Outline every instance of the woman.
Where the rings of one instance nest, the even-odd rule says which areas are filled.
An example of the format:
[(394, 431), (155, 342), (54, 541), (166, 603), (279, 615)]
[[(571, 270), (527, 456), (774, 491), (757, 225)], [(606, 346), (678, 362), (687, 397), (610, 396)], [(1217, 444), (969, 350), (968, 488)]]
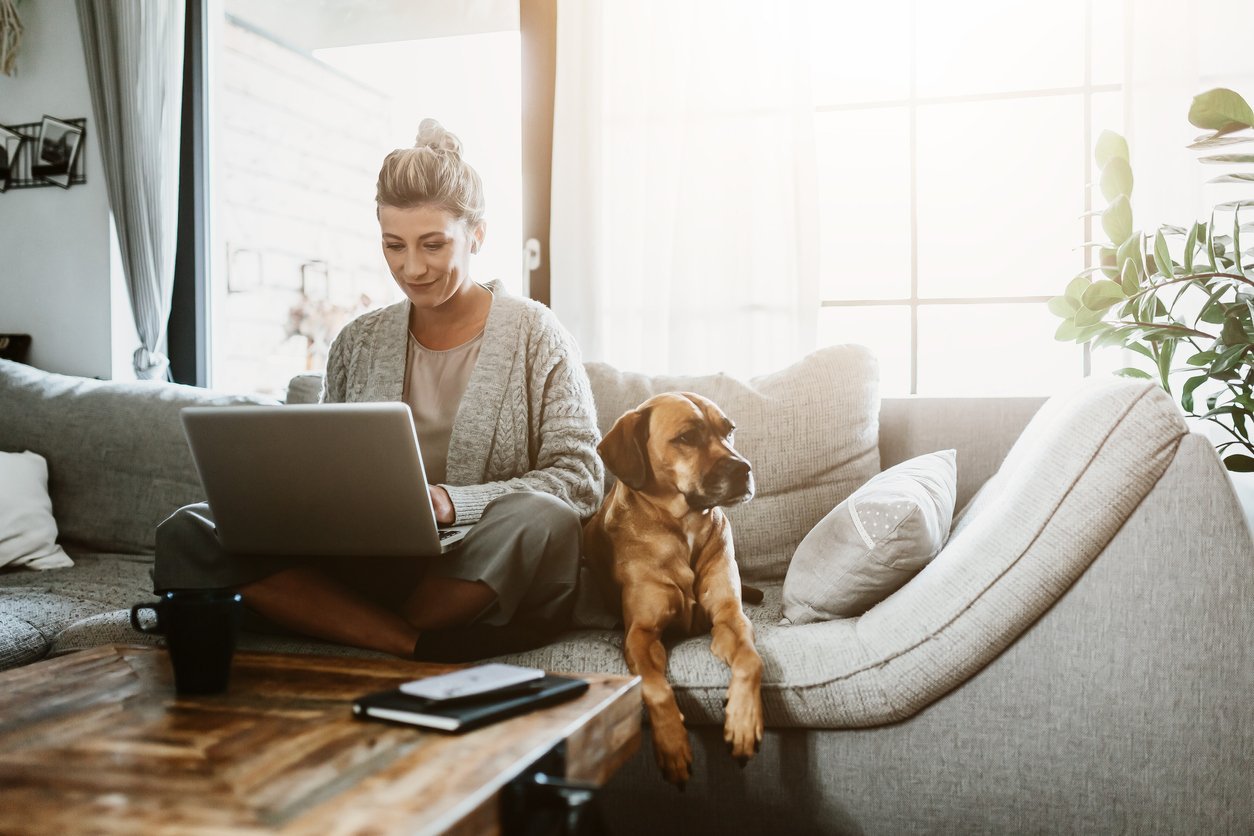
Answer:
[(599, 439), (590, 387), (572, 339), (546, 307), (472, 280), (469, 261), (485, 239), (484, 202), (480, 176), (462, 159), (460, 141), (432, 119), (423, 120), (414, 148), (394, 150), (384, 161), (377, 184), (377, 211), (384, 257), (406, 300), (363, 315), (346, 326), (330, 348), (322, 396), (324, 402), (404, 400), (413, 412), (437, 520), (443, 524), (475, 524), (457, 551), (436, 561), (352, 560), (350, 573), (341, 561), (230, 555), (218, 545), (207, 503), (185, 506), (158, 527), (154, 589), (238, 588), (249, 608), (273, 624), (306, 635), (408, 657), (436, 659), (474, 658), (536, 645), (566, 626), (573, 606), (579, 559), (580, 518), (592, 515), (600, 502), (603, 470), (595, 449)]

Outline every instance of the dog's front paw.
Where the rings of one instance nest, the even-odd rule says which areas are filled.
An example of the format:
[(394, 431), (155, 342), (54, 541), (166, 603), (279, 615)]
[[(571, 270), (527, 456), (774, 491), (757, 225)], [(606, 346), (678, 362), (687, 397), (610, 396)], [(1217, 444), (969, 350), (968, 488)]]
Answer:
[(733, 688), (729, 693), (725, 711), (724, 739), (732, 755), (743, 766), (758, 752), (764, 731), (763, 713), (760, 694), (757, 690)]
[(654, 728), (653, 736), (655, 755), (657, 763), (667, 781), (682, 789), (689, 779), (692, 760), (692, 752), (686, 730), (681, 723), (676, 727), (669, 727), (665, 729)]

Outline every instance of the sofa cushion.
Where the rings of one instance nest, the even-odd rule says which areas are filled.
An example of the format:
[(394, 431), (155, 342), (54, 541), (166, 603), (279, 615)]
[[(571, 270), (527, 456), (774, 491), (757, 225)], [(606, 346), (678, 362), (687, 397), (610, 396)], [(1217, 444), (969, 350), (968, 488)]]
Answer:
[(892, 467), (871, 479), (820, 521), (804, 538), (790, 563), (783, 587), (783, 616), (789, 623), (796, 624), (860, 615), (898, 589), (941, 551), (949, 534), (957, 490), (955, 449), (919, 456)]
[[(743, 576), (750, 581), (781, 580), (797, 544), (826, 513), (879, 471), (878, 436), (878, 366), (872, 353), (862, 346), (842, 345), (819, 350), (782, 371), (742, 381), (723, 374), (700, 376), (653, 376), (619, 371), (604, 363), (586, 363), (597, 410), (599, 428), (603, 436), (620, 416), (655, 394), (668, 391), (691, 391), (715, 401), (736, 425), (736, 449), (753, 464), (757, 493), (751, 502), (727, 510), (732, 526), (737, 561)], [(613, 479), (607, 474), (607, 489)]]
[(8, 361), (0, 361), (0, 451), (32, 450), (48, 461), (50, 493), (63, 542), (99, 552), (153, 553), (156, 525), (179, 507), (204, 498), (183, 432), (178, 411), (185, 406), (271, 403), (275, 401), (250, 396), (226, 395), (193, 387), (152, 381), (108, 382), (49, 373)]
[(289, 381), (285, 397), (285, 404), (314, 404), (319, 403), (325, 375), (321, 372), (304, 372), (296, 375)]
[(57, 527), (49, 494), (47, 462), (38, 453), (26, 452), (0, 452), (0, 567), (23, 567), (40, 570), (69, 567), (73, 562), (56, 543)]
[[(944, 550), (901, 589), (860, 617), (795, 626), (773, 625), (781, 611), (780, 588), (768, 585), (764, 604), (746, 609), (754, 623), (757, 647), (763, 660), (763, 697), (768, 725), (819, 728), (864, 727), (903, 720), (972, 677), (1038, 619), (1090, 565), (1165, 471), (1187, 429), (1171, 397), (1153, 384), (1108, 380), (1092, 380), (1072, 393), (1051, 399), (1032, 420), (1000, 469), (956, 526)], [(699, 724), (720, 722), (729, 671), (709, 650), (709, 635), (682, 640), (671, 648), (668, 672), (685, 718)], [(537, 651), (501, 657), (501, 661), (565, 670), (626, 671), (621, 659), (622, 633), (578, 633)]]
[(74, 552), (75, 566), (38, 573), (14, 571), (0, 573), (0, 670), (38, 660), (54, 649), (59, 638), (67, 628), (100, 613), (114, 611), (138, 602), (152, 600), (151, 564), (144, 556), (126, 555), (103, 555)]

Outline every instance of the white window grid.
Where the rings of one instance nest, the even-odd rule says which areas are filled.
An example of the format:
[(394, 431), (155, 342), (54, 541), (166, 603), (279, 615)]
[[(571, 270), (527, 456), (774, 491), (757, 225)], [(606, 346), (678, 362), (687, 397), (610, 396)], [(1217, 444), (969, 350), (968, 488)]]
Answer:
[[(1088, 0), (1084, 20), (1084, 44), (1085, 66), (1083, 83), (1078, 86), (1032, 89), (978, 94), (924, 97), (917, 94), (917, 26), (916, 3), (910, 3), (909, 38), (909, 93), (905, 99), (872, 100), (846, 104), (815, 105), (815, 113), (861, 111), (879, 108), (907, 108), (909, 121), (910, 211), (910, 296), (902, 298), (822, 299), (819, 307), (908, 307), (910, 311), (910, 395), (918, 394), (919, 343), (918, 316), (920, 307), (939, 305), (1045, 304), (1052, 296), (1022, 295), (971, 297), (922, 297), (919, 293), (918, 248), (918, 194), (917, 183), (918, 161), (917, 115), (920, 107), (932, 105), (961, 104), (977, 102), (1022, 100), (1028, 98), (1081, 95), (1083, 100), (1084, 183), (1083, 241), (1091, 241), (1094, 231), (1092, 211), (1093, 149), (1095, 141), (1092, 97), (1096, 94), (1121, 92), (1124, 85), (1116, 83), (1094, 84), (1093, 79), (1093, 3)], [(1086, 342), (1082, 347), (1082, 375), (1087, 378), (1091, 373), (1091, 344)], [(1093, 265), (1093, 248), (1086, 247), (1083, 254), (1085, 270)], [(1060, 276), (1060, 291), (1070, 277)]]

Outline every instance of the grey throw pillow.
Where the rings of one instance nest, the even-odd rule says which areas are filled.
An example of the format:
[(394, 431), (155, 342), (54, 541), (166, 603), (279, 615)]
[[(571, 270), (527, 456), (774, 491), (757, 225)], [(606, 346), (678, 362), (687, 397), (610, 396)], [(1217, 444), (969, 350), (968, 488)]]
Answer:
[(949, 534), (957, 494), (956, 455), (952, 449), (912, 458), (873, 477), (829, 513), (804, 537), (789, 565), (783, 588), (784, 623), (803, 624), (827, 619), (858, 616), (901, 587), (941, 551)]

